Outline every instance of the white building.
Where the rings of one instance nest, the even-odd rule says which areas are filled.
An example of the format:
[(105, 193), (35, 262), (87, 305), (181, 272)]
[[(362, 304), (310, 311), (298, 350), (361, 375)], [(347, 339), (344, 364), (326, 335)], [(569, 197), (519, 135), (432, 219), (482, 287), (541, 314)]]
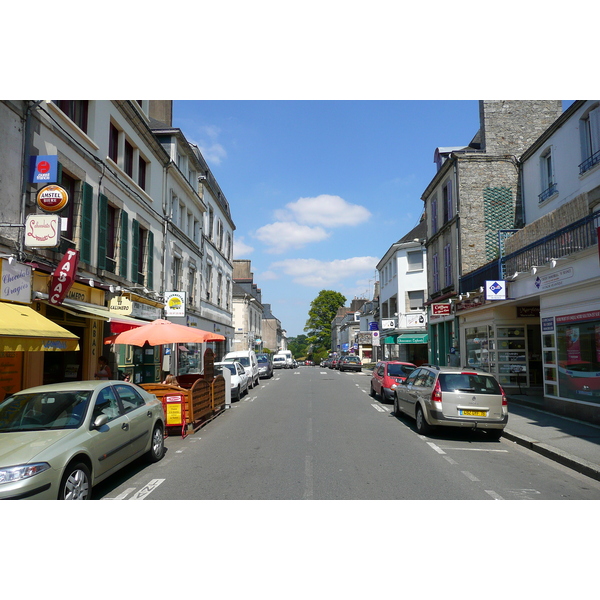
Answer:
[(381, 360), (394, 359), (421, 364), (427, 361), (427, 313), (425, 309), (425, 303), (427, 292), (427, 254), (425, 248), (426, 223), (423, 219), (416, 227), (391, 246), (377, 265), (380, 289), (379, 297)]

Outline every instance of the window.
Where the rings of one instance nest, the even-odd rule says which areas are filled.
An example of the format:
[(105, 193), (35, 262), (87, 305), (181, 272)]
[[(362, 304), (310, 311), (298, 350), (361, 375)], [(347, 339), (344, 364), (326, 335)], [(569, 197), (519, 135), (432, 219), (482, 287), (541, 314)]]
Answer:
[(113, 162), (118, 163), (118, 152), (119, 130), (111, 122), (109, 132), (109, 157)]
[(217, 302), (220, 307), (222, 304), (222, 275), (220, 272), (217, 277)]
[[(107, 204), (106, 211), (106, 227), (104, 239), (106, 240), (105, 251), (105, 269), (113, 273), (116, 273), (116, 229), (118, 221), (118, 211), (114, 206)], [(99, 252), (99, 263), (101, 259), (100, 249)], [(100, 234), (98, 238), (102, 237)]]
[(131, 177), (133, 177), (133, 170), (134, 150), (133, 146), (129, 142), (128, 140), (125, 140), (124, 145), (124, 171)]
[(444, 218), (444, 222), (447, 222), (452, 219), (453, 213), (452, 183), (450, 180), (445, 185), (443, 189), (443, 200)]
[(447, 243), (444, 247), (444, 283), (445, 287), (450, 287), (453, 283), (452, 262), (452, 258), (451, 245)]
[(420, 251), (413, 252), (407, 252), (408, 268), (409, 271), (415, 271), (423, 269), (423, 253)]
[(55, 100), (54, 102), (62, 112), (82, 130), (87, 133), (88, 125), (88, 100)]
[(437, 252), (433, 256), (432, 275), (433, 273), (433, 292), (437, 292), (440, 290), (439, 279), (439, 258)]
[(425, 296), (423, 289), (416, 291), (409, 291), (408, 293), (409, 303), (409, 307), (411, 311), (415, 311), (422, 310), (424, 306)]
[(172, 261), (172, 279), (171, 283), (173, 291), (180, 291), (181, 266), (181, 260), (178, 256), (173, 256)]
[(190, 267), (188, 273), (188, 288), (187, 292), (188, 292), (189, 303), (193, 305), (195, 304), (195, 296), (196, 288), (195, 284), (196, 280), (196, 269)]
[(141, 189), (146, 190), (147, 165), (147, 162), (139, 155), (138, 162), (138, 184)]
[(223, 247), (223, 237), (224, 233), (222, 221), (219, 219), (217, 222), (217, 244), (219, 251), (222, 251)]
[(580, 122), (580, 130), (582, 158), (583, 162), (579, 165), (580, 169), (580, 174), (582, 174), (600, 162), (600, 106), (595, 106)]
[(145, 406), (145, 402), (143, 398), (133, 387), (121, 384), (118, 384), (114, 386), (118, 394), (125, 413), (127, 413), (137, 408)]
[(542, 188), (542, 192), (539, 196), (539, 202), (543, 202), (557, 192), (557, 189), (554, 176), (553, 163), (553, 158), (551, 149), (548, 149), (541, 157), (541, 168)]
[(211, 296), (212, 280), (212, 266), (209, 264), (207, 264), (206, 271), (206, 300), (210, 300)]
[(431, 230), (433, 236), (436, 232), (437, 234), (438, 226), (438, 205), (437, 196), (432, 199), (431, 206)]
[(214, 214), (213, 209), (209, 207), (208, 224), (208, 238), (212, 241), (214, 237)]
[(142, 227), (139, 222), (133, 219), (132, 226), (131, 279), (133, 282), (144, 286), (150, 290), (153, 286), (154, 243), (154, 233)]

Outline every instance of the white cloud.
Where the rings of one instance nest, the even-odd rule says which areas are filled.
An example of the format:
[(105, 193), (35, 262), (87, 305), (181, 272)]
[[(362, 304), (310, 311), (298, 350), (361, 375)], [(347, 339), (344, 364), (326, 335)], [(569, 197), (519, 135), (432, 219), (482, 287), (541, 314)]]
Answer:
[(220, 165), (223, 160), (227, 157), (227, 152), (222, 144), (217, 141), (221, 131), (218, 127), (209, 125), (200, 128), (200, 140), (194, 142), (199, 148), (201, 153), (207, 162), (212, 165)]
[(310, 243), (321, 241), (329, 237), (330, 234), (320, 227), (310, 227), (291, 222), (276, 222), (263, 226), (256, 230), (254, 236), (270, 248), (267, 252), (272, 253), (282, 253), (292, 248), (296, 249), (301, 248)]
[(261, 273), (260, 274), (258, 278), (260, 280), (276, 280), (280, 277), (273, 271), (269, 270)]
[(244, 237), (236, 238), (234, 236), (233, 250), (233, 254), (234, 258), (241, 258), (250, 254), (254, 251), (254, 248), (244, 243)]
[(343, 280), (373, 272), (380, 258), (368, 256), (364, 257), (355, 257), (346, 259), (329, 261), (322, 261), (315, 259), (289, 259), (272, 263), (271, 269), (283, 271), (287, 275), (292, 277), (295, 283), (310, 287), (328, 287)]
[(292, 220), (308, 225), (319, 225), (327, 227), (354, 226), (367, 221), (371, 216), (370, 211), (359, 205), (350, 203), (338, 196), (323, 195), (310, 198), (302, 198), (286, 205), (285, 209), (276, 211), (276, 218), (283, 221)]

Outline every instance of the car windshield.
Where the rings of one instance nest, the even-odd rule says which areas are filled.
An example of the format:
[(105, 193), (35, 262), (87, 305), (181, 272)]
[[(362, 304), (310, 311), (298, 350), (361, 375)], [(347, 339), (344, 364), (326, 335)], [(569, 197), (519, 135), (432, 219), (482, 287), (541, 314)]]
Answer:
[(227, 363), (229, 364), (225, 364), (216, 366), (216, 370), (217, 369), (221, 371), (224, 369), (228, 369), (233, 375), (237, 375), (237, 372), (234, 363)]
[(0, 405), (0, 432), (10, 432), (21, 431), (71, 429), (77, 428), (82, 424), (92, 392), (88, 391), (72, 391), (66, 392), (56, 391), (52, 392), (21, 394), (13, 395), (4, 400)]
[(229, 362), (239, 362), (245, 367), (251, 366), (250, 365), (250, 359), (247, 357), (233, 357), (229, 358), (225, 358), (224, 361)]
[(501, 394), (501, 390), (495, 378), (487, 375), (472, 373), (442, 373), (439, 378), (442, 391), (451, 392), (460, 391), (482, 394)]
[(265, 357), (258, 357), (258, 362), (261, 363), (267, 363), (270, 361)]
[(413, 370), (414, 372), (415, 367), (411, 367), (407, 365), (395, 364), (388, 364), (388, 376), (405, 376), (409, 375)]

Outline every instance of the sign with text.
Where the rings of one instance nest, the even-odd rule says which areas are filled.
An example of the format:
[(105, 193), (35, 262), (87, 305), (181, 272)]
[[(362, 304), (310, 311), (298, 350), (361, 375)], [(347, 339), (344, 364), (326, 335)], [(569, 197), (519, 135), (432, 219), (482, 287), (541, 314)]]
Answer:
[(432, 311), (432, 315), (451, 315), (451, 303), (433, 303), (431, 305)]
[(485, 287), (485, 296), (486, 300), (506, 300), (506, 281), (493, 281), (487, 280)]
[(165, 292), (165, 315), (168, 317), (186, 317), (186, 292)]
[(56, 305), (61, 305), (74, 281), (79, 259), (79, 250), (68, 249), (63, 258), (55, 270), (50, 282), (49, 297), (49, 303)]
[(58, 155), (40, 155), (38, 156), (32, 156), (30, 165), (31, 169), (30, 180), (31, 183), (54, 183), (57, 181), (58, 169)]
[(31, 303), (32, 287), (32, 267), (16, 262), (10, 263), (7, 259), (2, 259), (0, 263), (0, 274), (1, 280), (0, 299), (4, 301), (9, 301), (19, 303)]
[(56, 185), (48, 185), (40, 190), (37, 195), (37, 204), (42, 210), (53, 213), (61, 211), (68, 203), (69, 199), (67, 191), (61, 187)]
[(60, 242), (60, 216), (56, 215), (32, 214), (27, 216), (25, 228), (25, 246), (30, 247), (57, 247)]

